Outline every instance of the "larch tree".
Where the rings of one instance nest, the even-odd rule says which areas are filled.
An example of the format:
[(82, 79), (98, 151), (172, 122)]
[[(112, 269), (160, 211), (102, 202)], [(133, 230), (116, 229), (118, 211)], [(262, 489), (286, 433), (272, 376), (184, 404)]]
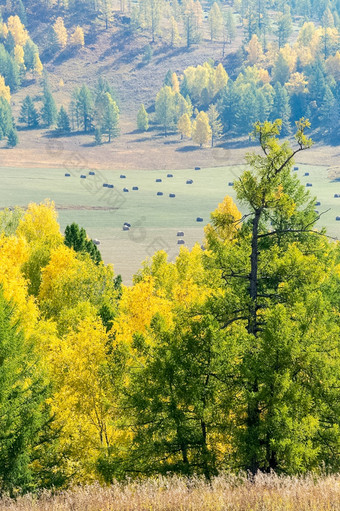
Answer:
[(77, 26), (72, 34), (71, 33), (70, 40), (70, 45), (74, 46), (78, 46), (82, 47), (85, 45), (84, 34), (83, 29), (79, 26)]
[(144, 104), (142, 104), (138, 111), (137, 116), (137, 126), (140, 131), (143, 132), (147, 131), (149, 127), (149, 122), (148, 115), (145, 108)]
[(246, 50), (248, 54), (248, 62), (252, 65), (258, 64), (263, 58), (263, 52), (262, 45), (258, 38), (256, 34), (254, 34), (248, 44), (246, 48)]
[(208, 112), (208, 116), (212, 134), (211, 137), (211, 146), (214, 147), (215, 142), (221, 138), (223, 131), (223, 127), (221, 122), (219, 113), (215, 105), (213, 104), (209, 106)]
[(60, 17), (58, 17), (53, 26), (53, 27), (56, 37), (57, 42), (60, 48), (62, 49), (66, 48), (68, 39), (67, 31), (64, 25), (64, 20)]
[(192, 127), (190, 118), (188, 114), (184, 113), (179, 119), (178, 124), (177, 122), (177, 127), (181, 135), (181, 140), (182, 140), (184, 136), (188, 138), (190, 138), (192, 130)]
[(211, 142), (212, 132), (211, 127), (209, 122), (209, 118), (207, 113), (203, 111), (198, 113), (196, 118), (193, 123), (192, 128), (192, 138), (194, 142), (198, 143), (201, 147), (210, 143)]
[(103, 97), (103, 110), (100, 127), (101, 127), (101, 132), (108, 135), (108, 142), (110, 143), (112, 138), (118, 137), (119, 131), (119, 109), (117, 104), (112, 98), (110, 94), (106, 92)]
[(210, 34), (211, 42), (220, 38), (222, 32), (223, 22), (223, 17), (219, 6), (216, 1), (214, 2), (210, 10), (208, 19), (209, 23)]

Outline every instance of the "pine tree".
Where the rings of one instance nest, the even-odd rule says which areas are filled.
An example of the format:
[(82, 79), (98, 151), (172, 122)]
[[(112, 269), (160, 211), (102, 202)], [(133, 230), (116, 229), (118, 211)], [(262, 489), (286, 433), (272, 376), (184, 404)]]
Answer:
[(25, 334), (15, 318), (15, 307), (4, 299), (2, 288), (0, 291), (0, 388), (0, 493), (9, 492), (13, 495), (17, 489), (26, 490), (33, 487), (32, 468), (36, 447), (42, 439), (42, 432), (48, 420), (48, 409), (44, 402), (47, 398), (47, 388), (43, 381), (39, 357), (35, 352), (31, 341), (25, 338)]
[(46, 126), (49, 127), (54, 125), (57, 119), (57, 109), (55, 101), (47, 83), (46, 83), (44, 87), (43, 100), (43, 106), (41, 112), (41, 117)]
[(137, 114), (137, 126), (140, 131), (143, 132), (147, 131), (149, 127), (149, 124), (148, 115), (145, 109), (144, 104), (142, 104)]
[(284, 86), (277, 82), (274, 88), (275, 93), (274, 97), (273, 106), (271, 117), (271, 120), (274, 121), (278, 119), (282, 119), (282, 134), (286, 136), (290, 134), (291, 129), (290, 124), (291, 111), (288, 92)]
[(280, 52), (274, 66), (272, 73), (274, 83), (278, 82), (282, 85), (289, 81), (290, 71), (289, 65), (281, 52)]
[(31, 96), (26, 96), (24, 100), (22, 101), (19, 119), (19, 121), (26, 124), (28, 128), (32, 129), (38, 127), (39, 123), (39, 115), (32, 100)]
[(9, 134), (8, 132), (7, 143), (8, 147), (12, 148), (16, 146), (18, 143), (18, 137), (17, 132), (14, 128), (10, 129)]
[(57, 126), (60, 131), (64, 133), (68, 133), (71, 131), (70, 122), (68, 114), (66, 110), (62, 105), (61, 107), (58, 114), (57, 121)]
[(292, 32), (292, 20), (289, 6), (285, 4), (283, 13), (280, 16), (277, 21), (277, 27), (276, 32), (278, 40), (279, 49), (283, 47), (287, 42)]
[(65, 235), (64, 242), (67, 247), (72, 248), (77, 252), (88, 253), (93, 261), (98, 265), (102, 260), (100, 252), (98, 248), (92, 240), (88, 239), (87, 233), (84, 228), (79, 228), (79, 224), (73, 223), (65, 227)]
[(77, 124), (83, 127), (84, 131), (87, 132), (91, 130), (93, 125), (93, 120), (94, 110), (93, 99), (92, 94), (89, 88), (85, 84), (74, 92), (75, 102), (75, 112), (77, 119)]
[(95, 145), (101, 145), (102, 143), (102, 136), (101, 129), (98, 127), (96, 127), (94, 137)]
[(173, 15), (172, 17), (171, 15), (170, 22), (170, 43), (172, 47), (174, 47), (178, 46), (181, 40), (181, 38), (179, 34), (177, 21), (176, 20)]
[(119, 133), (119, 111), (118, 107), (116, 103), (112, 98), (109, 93), (105, 93), (103, 99), (103, 112), (100, 125), (101, 133), (108, 135), (108, 142), (110, 143), (112, 137), (117, 137)]

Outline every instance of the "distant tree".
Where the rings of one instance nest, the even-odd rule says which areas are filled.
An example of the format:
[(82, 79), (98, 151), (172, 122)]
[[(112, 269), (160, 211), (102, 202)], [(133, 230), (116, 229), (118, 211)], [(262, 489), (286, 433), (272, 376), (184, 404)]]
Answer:
[(75, 105), (76, 115), (79, 123), (83, 128), (85, 132), (91, 131), (93, 124), (94, 107), (92, 94), (89, 88), (85, 84), (81, 88), (77, 89), (74, 94), (75, 98)]
[(84, 38), (84, 34), (83, 29), (79, 26), (77, 26), (70, 38), (70, 45), (75, 46), (79, 46), (83, 47), (85, 44)]
[(259, 63), (263, 58), (263, 50), (262, 45), (258, 38), (256, 34), (254, 34), (251, 39), (247, 47), (246, 46), (246, 50), (248, 54), (248, 61), (250, 65), (254, 65)]
[(223, 12), (222, 38), (223, 44), (223, 58), (225, 54), (225, 47), (227, 43), (231, 43), (232, 41), (235, 37), (236, 31), (236, 27), (235, 18), (231, 8), (228, 8), (227, 10)]
[(150, 62), (152, 58), (153, 52), (151, 47), (149, 44), (145, 46), (143, 54), (143, 62), (146, 64), (150, 63)]
[(289, 79), (290, 73), (290, 69), (289, 65), (281, 52), (280, 52), (274, 66), (272, 73), (274, 83), (278, 82), (282, 85), (284, 85)]
[(41, 76), (43, 71), (43, 66), (42, 64), (38, 53), (35, 53), (34, 56), (34, 71), (37, 75)]
[(164, 79), (163, 84), (165, 86), (172, 86), (172, 74), (173, 74), (171, 70), (169, 69), (166, 74)]
[(70, 122), (68, 114), (66, 110), (62, 105), (61, 107), (58, 114), (57, 120), (57, 124), (58, 130), (59, 130), (64, 133), (68, 133), (71, 131)]
[(291, 110), (290, 106), (289, 95), (285, 87), (280, 84), (280, 82), (277, 82), (274, 87), (275, 95), (274, 93), (273, 106), (271, 120), (274, 121), (277, 119), (282, 119), (282, 134), (286, 136), (290, 133), (291, 129), (290, 124)]
[(62, 49), (66, 48), (67, 44), (68, 37), (66, 28), (65, 28), (63, 19), (59, 16), (53, 26), (54, 31), (56, 36), (57, 42), (60, 48)]
[(14, 10), (15, 14), (19, 16), (20, 20), (23, 25), (27, 25), (27, 21), (26, 10), (23, 4), (22, 0), (15, 0), (14, 5)]
[(7, 144), (9, 148), (15, 147), (18, 143), (18, 137), (16, 129), (11, 128), (8, 134), (7, 140)]
[(149, 126), (148, 114), (147, 113), (145, 109), (144, 104), (142, 104), (137, 114), (137, 126), (140, 131), (144, 132), (148, 130)]
[(329, 86), (327, 84), (325, 91), (323, 99), (320, 106), (319, 117), (321, 128), (323, 132), (327, 132), (331, 133), (338, 127), (333, 125), (334, 123), (334, 118), (333, 114), (334, 110), (337, 110), (336, 100)]
[(144, 22), (145, 26), (149, 29), (153, 43), (155, 41), (155, 37), (160, 30), (160, 23), (163, 10), (164, 4), (162, 0), (144, 0)]
[(184, 27), (186, 39), (186, 44), (188, 48), (193, 44), (199, 42), (201, 33), (202, 21), (202, 15), (203, 11), (199, 0), (187, 0), (184, 5), (183, 19), (184, 21)]
[(207, 113), (201, 110), (198, 114), (193, 124), (192, 129), (192, 138), (194, 142), (198, 143), (201, 147), (210, 143), (212, 135), (212, 131), (209, 122), (209, 118)]
[(210, 10), (208, 19), (209, 23), (210, 35), (211, 41), (213, 41), (219, 39), (222, 32), (223, 20), (222, 14), (219, 6), (217, 2), (214, 2)]
[(27, 95), (21, 104), (21, 108), (20, 112), (19, 121), (26, 124), (28, 128), (32, 129), (38, 127), (39, 123), (39, 115), (36, 109), (31, 97)]
[(98, 7), (97, 14), (98, 18), (104, 21), (106, 30), (107, 30), (110, 24), (112, 23), (113, 19), (113, 5), (112, 0), (99, 0), (98, 4), (97, 2)]
[(28, 71), (33, 71), (35, 67), (36, 61), (36, 57), (34, 56), (38, 53), (38, 49), (36, 45), (29, 39), (24, 46), (24, 62), (25, 66)]
[(292, 32), (292, 20), (290, 11), (290, 7), (288, 5), (284, 5), (284, 9), (282, 14), (279, 17), (277, 21), (277, 26), (276, 33), (278, 40), (279, 49), (283, 47), (287, 42)]
[(44, 87), (43, 98), (43, 106), (41, 112), (41, 117), (46, 126), (49, 127), (54, 125), (57, 119), (57, 109), (55, 101), (47, 83)]
[(220, 118), (219, 113), (215, 105), (211, 104), (208, 110), (208, 114), (209, 122), (211, 129), (211, 146), (214, 147), (214, 145), (215, 141), (221, 138), (223, 131), (223, 127)]
[(159, 92), (156, 97), (155, 108), (156, 121), (163, 126), (164, 134), (167, 134), (168, 129), (174, 125), (175, 107), (174, 98), (174, 94), (170, 86), (164, 86)]
[(101, 255), (99, 250), (93, 241), (89, 239), (86, 232), (84, 228), (80, 228), (78, 224), (73, 223), (65, 228), (65, 235), (64, 242), (66, 246), (73, 249), (77, 252), (88, 253), (93, 261), (98, 265), (102, 260)]
[(181, 135), (181, 140), (182, 140), (184, 136), (189, 138), (191, 135), (192, 131), (192, 127), (190, 118), (188, 114), (184, 113), (180, 118), (178, 122), (177, 127)]
[(174, 47), (178, 46), (181, 40), (181, 38), (179, 34), (178, 25), (176, 20), (174, 16), (171, 16), (170, 21), (170, 43), (172, 47)]
[(3, 76), (0, 75), (0, 98), (4, 98), (9, 104), (11, 98), (10, 89), (10, 87), (5, 84), (5, 80)]
[(101, 145), (102, 143), (102, 136), (101, 129), (98, 127), (96, 127), (94, 137), (95, 145)]
[(108, 135), (108, 142), (110, 143), (112, 137), (117, 137), (119, 133), (119, 109), (116, 102), (112, 98), (109, 93), (105, 93), (103, 100), (103, 115), (102, 115), (100, 128), (102, 133)]

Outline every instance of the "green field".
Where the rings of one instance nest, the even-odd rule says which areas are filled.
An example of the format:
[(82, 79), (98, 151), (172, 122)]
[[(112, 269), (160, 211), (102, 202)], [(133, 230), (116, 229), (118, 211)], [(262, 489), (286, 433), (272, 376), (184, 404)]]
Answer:
[[(184, 230), (186, 246), (191, 247), (196, 241), (201, 242), (203, 233), (203, 227), (209, 220), (210, 213), (227, 193), (235, 199), (235, 193), (229, 183), (235, 180), (244, 166), (229, 167), (205, 168), (197, 171), (188, 169), (172, 171), (173, 177), (167, 177), (168, 171), (124, 171), (126, 178), (121, 180), (119, 171), (96, 171), (95, 176), (89, 176), (89, 171), (54, 169), (38, 169), (0, 168), (0, 207), (25, 206), (30, 202), (40, 202), (46, 198), (54, 200), (59, 211), (59, 220), (63, 230), (68, 223), (75, 221), (85, 228), (90, 236), (100, 240), (100, 246), (105, 262), (113, 263), (117, 273), (121, 273), (125, 282), (130, 284), (132, 276), (140, 266), (142, 261), (157, 250), (163, 248), (167, 250), (171, 259), (175, 257), (180, 247), (177, 243), (177, 230)], [(297, 173), (303, 184), (312, 183), (311, 193), (317, 197), (321, 204), (317, 209), (321, 212), (330, 209), (321, 219), (320, 224), (326, 226), (331, 236), (340, 236), (340, 223), (335, 220), (336, 215), (340, 215), (340, 198), (334, 198), (335, 193), (340, 194), (340, 182), (330, 181), (327, 177), (327, 167), (300, 166)], [(129, 222), (132, 226), (130, 231), (122, 231), (123, 222)], [(103, 183), (114, 184), (114, 189), (103, 188)], [(202, 223), (197, 222), (196, 217), (204, 218)], [(192, 179), (194, 184), (186, 184), (187, 179)], [(87, 175), (86, 179), (80, 179), (80, 174)], [(65, 172), (70, 172), (71, 177), (65, 177)], [(164, 196), (157, 196), (157, 192), (163, 192)], [(139, 187), (135, 192), (131, 189), (135, 186)], [(168, 194), (175, 194), (175, 198), (170, 198)], [(123, 192), (125, 186), (130, 192)], [(305, 177), (304, 172), (309, 172), (309, 176)], [(158, 184), (155, 179), (163, 179)]]

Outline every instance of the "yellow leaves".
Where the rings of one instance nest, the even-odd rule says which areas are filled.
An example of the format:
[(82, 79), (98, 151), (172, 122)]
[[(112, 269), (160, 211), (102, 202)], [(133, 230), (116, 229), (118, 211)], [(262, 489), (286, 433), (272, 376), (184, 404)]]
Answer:
[(85, 44), (84, 38), (84, 34), (83, 29), (79, 26), (77, 26), (74, 31), (70, 38), (70, 44), (74, 46), (79, 46), (83, 47)]
[(332, 75), (337, 82), (339, 82), (340, 80), (340, 51), (337, 51), (335, 55), (328, 58), (325, 63), (326, 67), (328, 73)]
[(290, 94), (299, 94), (303, 93), (304, 94), (308, 93), (308, 87), (307, 89), (308, 82), (304, 74), (302, 73), (297, 72), (292, 74), (289, 81), (285, 85), (287, 89)]
[(296, 68), (297, 56), (295, 49), (294, 49), (288, 44), (286, 44), (280, 51), (283, 57), (289, 66), (289, 70), (291, 74)]
[(192, 128), (192, 127), (189, 115), (185, 112), (180, 118), (178, 122), (177, 127), (182, 136), (185, 136), (189, 138), (191, 136)]
[(178, 93), (180, 92), (180, 90), (178, 78), (176, 73), (172, 73), (171, 79), (172, 87), (173, 92)]
[(208, 224), (205, 228), (205, 233), (207, 240), (211, 241), (214, 240), (219, 240), (223, 242), (228, 242), (232, 239), (239, 228), (240, 228), (242, 215), (235, 204), (233, 200), (230, 196), (226, 196), (221, 204), (219, 204), (215, 211), (211, 213), (212, 224)]
[(24, 64), (24, 51), (21, 45), (16, 45), (14, 49), (14, 52), (15, 60), (19, 66), (23, 66)]
[(54, 31), (56, 35), (57, 41), (61, 48), (64, 49), (66, 46), (68, 37), (66, 29), (64, 25), (63, 19), (59, 16), (53, 26)]
[(9, 86), (6, 86), (4, 78), (1, 74), (0, 77), (0, 97), (2, 97), (9, 103), (11, 98)]
[(17, 231), (17, 235), (25, 238), (30, 243), (38, 241), (43, 239), (46, 242), (50, 244), (50, 246), (55, 247), (62, 243), (62, 237), (57, 219), (57, 214), (55, 210), (55, 206), (53, 201), (47, 200), (39, 205), (34, 203), (29, 204), (26, 212), (24, 216), (20, 221)]
[(40, 76), (42, 75), (43, 67), (38, 53), (35, 53), (34, 56), (34, 69), (35, 73), (36, 73)]
[(17, 16), (10, 16), (8, 19), (7, 24), (8, 30), (12, 35), (14, 39), (16, 45), (24, 46), (28, 39), (28, 34), (20, 20), (21, 19)]
[(198, 113), (196, 118), (193, 123), (192, 128), (192, 137), (193, 141), (197, 143), (201, 146), (209, 144), (211, 140), (212, 132), (209, 121), (209, 118), (206, 112), (202, 111)]
[(254, 65), (262, 61), (263, 57), (263, 52), (262, 45), (258, 38), (256, 34), (254, 34), (251, 39), (247, 47), (246, 46), (246, 50), (248, 54), (248, 61), (250, 65)]

